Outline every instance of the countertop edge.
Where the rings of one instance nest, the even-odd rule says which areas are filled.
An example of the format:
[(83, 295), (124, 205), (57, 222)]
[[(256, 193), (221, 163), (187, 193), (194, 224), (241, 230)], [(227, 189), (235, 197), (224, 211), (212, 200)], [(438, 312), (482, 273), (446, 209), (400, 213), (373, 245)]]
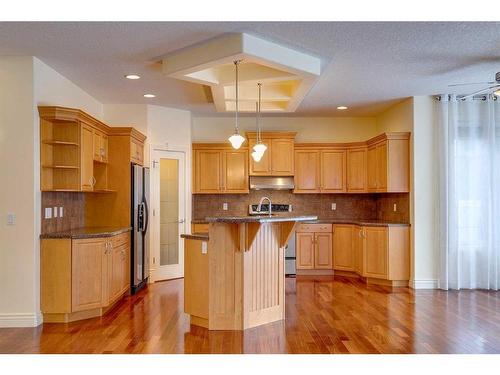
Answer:
[[(354, 219), (352, 220), (338, 219), (340, 220), (332, 219), (319, 219), (315, 220), (300, 221), (304, 224), (348, 224), (364, 226), (383, 226), (387, 227), (392, 226), (399, 226), (410, 227), (411, 225), (410, 223), (394, 222), (382, 222), (359, 220)], [(209, 224), (210, 222), (204, 219), (196, 219), (191, 222), (193, 224)]]
[(270, 217), (262, 216), (235, 216), (207, 217), (205, 220), (209, 223), (268, 223), (291, 222), (303, 222), (317, 220), (317, 215), (298, 215), (296, 216), (281, 217), (279, 216)]
[[(131, 231), (133, 227), (126, 227), (115, 229), (115, 228), (106, 230), (108, 229), (103, 226), (102, 231), (98, 231), (90, 233), (83, 232), (93, 228), (81, 228), (68, 231), (40, 234), (39, 239), (84, 239), (89, 238), (110, 237)], [(81, 231), (80, 233), (77, 231)]]
[(207, 241), (209, 240), (209, 234), (207, 233), (196, 233), (194, 234), (181, 234), (180, 237), (186, 239), (194, 240)]

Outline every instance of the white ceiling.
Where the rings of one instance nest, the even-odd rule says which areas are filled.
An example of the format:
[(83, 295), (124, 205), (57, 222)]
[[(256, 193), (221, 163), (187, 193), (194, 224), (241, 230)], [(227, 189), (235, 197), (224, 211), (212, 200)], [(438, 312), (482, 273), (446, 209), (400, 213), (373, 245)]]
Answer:
[[(31, 55), (36, 56), (104, 103), (148, 103), (191, 110), (197, 115), (217, 115), (210, 99), (210, 90), (203, 86), (166, 77), (161, 72), (161, 57), (176, 50), (231, 32), (245, 32), (320, 57), (323, 66), (321, 75), (296, 112), (296, 116), (374, 116), (404, 97), (452, 92), (447, 86), (452, 83), (493, 80), (495, 72), (500, 70), (500, 23), (466, 23), (444, 22), (440, 23), (262, 22), (197, 22), (35, 23), (22, 22), (18, 23), (0, 23), (0, 55)], [(122, 78), (126, 73), (136, 73), (142, 76), (140, 80), (132, 81)], [(141, 96), (148, 91), (158, 96), (148, 101)], [(338, 105), (347, 105), (351, 109), (342, 112), (335, 110)], [(472, 87), (453, 92), (465, 93), (477, 87)]]

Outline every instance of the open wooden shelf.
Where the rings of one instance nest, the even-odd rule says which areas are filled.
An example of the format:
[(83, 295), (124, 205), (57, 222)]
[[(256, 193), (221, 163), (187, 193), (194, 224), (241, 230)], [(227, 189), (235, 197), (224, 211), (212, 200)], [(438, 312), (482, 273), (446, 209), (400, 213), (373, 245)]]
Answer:
[(63, 141), (55, 140), (45, 140), (41, 142), (44, 144), (56, 146), (74, 146), (78, 147), (80, 145), (76, 142)]
[(42, 165), (42, 168), (62, 169), (79, 169), (79, 167), (78, 166), (62, 165)]

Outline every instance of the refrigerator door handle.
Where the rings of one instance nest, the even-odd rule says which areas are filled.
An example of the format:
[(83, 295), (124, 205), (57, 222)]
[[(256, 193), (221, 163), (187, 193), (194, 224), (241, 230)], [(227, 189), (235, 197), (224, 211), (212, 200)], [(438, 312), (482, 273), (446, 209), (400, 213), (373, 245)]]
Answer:
[(143, 207), (143, 218), (142, 223), (143, 221), (143, 226), (142, 231), (145, 232), (146, 232), (148, 227), (149, 221), (149, 209), (147, 203), (148, 202), (144, 200), (142, 203)]

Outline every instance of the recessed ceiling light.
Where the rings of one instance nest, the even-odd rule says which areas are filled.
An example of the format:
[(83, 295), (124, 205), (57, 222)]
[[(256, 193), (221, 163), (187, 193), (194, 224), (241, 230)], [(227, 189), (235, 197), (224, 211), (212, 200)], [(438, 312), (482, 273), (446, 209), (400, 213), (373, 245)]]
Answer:
[(132, 80), (135, 80), (140, 79), (140, 76), (135, 74), (127, 74), (129, 75), (125, 75), (125, 78)]
[(143, 96), (146, 98), (153, 98), (157, 95), (151, 94), (144, 94)]
[(349, 108), (346, 106), (339, 106), (338, 105), (337, 110), (346, 110)]

